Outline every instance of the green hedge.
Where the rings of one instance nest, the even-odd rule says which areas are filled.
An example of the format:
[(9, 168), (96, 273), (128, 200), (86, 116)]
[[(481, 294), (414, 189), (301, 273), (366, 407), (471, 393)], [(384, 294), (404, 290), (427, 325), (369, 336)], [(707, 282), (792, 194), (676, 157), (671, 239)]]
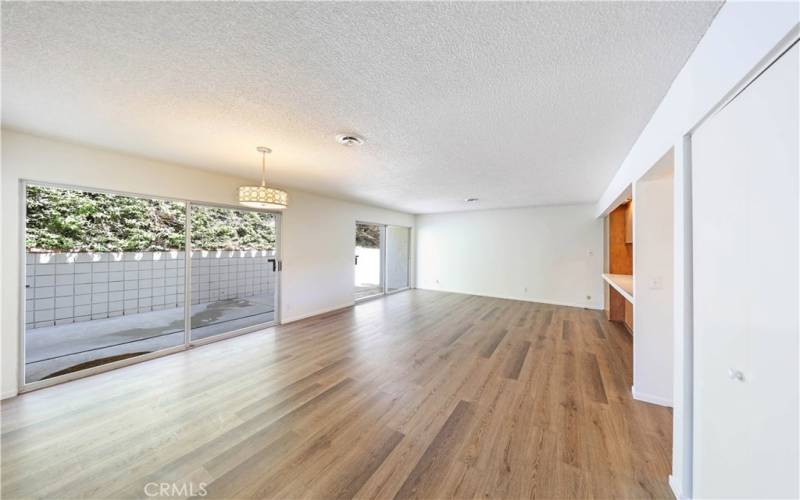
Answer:
[(374, 225), (357, 224), (356, 229), (356, 246), (367, 248), (379, 248), (380, 244), (380, 238), (379, 227)]
[[(31, 185), (27, 187), (27, 208), (26, 247), (29, 251), (90, 252), (183, 250), (185, 233), (185, 207), (184, 203)], [(275, 249), (274, 216), (265, 213), (243, 210), (234, 210), (211, 207), (194, 206), (192, 218), (192, 248), (207, 250)]]

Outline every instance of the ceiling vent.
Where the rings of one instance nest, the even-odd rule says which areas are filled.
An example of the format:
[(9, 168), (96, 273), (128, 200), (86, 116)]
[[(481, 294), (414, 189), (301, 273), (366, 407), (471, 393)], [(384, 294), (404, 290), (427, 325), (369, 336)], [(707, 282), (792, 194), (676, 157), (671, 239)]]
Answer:
[(348, 147), (355, 146), (361, 146), (365, 142), (363, 138), (355, 135), (341, 134), (336, 137), (338, 143)]

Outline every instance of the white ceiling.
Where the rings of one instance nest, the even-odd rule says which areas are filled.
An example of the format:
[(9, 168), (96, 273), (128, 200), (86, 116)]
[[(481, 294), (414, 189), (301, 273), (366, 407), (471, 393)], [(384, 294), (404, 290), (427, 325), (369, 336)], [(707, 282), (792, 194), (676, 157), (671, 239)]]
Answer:
[[(274, 183), (416, 213), (596, 201), (718, 10), (720, 2), (462, 3), (40, 3), (2, 3), (2, 119), (5, 126), (211, 170), (258, 178), (260, 159), (254, 148), (262, 144), (273, 147), (269, 173)], [(367, 138), (366, 146), (349, 149), (334, 143), (339, 132), (355, 132)], [(465, 197), (480, 197), (478, 204), (463, 204)]]

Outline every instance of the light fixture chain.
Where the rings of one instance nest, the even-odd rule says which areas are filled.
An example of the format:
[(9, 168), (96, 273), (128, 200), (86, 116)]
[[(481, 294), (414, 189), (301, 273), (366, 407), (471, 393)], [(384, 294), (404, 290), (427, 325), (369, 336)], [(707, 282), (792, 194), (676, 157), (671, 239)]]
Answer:
[(261, 186), (264, 187), (266, 186), (266, 169), (265, 165), (266, 153), (265, 151), (262, 151), (262, 181)]

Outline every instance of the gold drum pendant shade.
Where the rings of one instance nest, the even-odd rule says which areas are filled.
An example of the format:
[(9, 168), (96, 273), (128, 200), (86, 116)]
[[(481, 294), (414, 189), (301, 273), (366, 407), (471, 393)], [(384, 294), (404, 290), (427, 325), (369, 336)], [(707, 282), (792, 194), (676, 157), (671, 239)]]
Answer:
[(238, 196), (239, 203), (243, 205), (255, 208), (268, 209), (276, 209), (281, 210), (288, 207), (288, 193), (282, 190), (266, 186), (266, 155), (272, 152), (270, 149), (265, 147), (258, 147), (257, 149), (262, 155), (262, 180), (260, 186), (252, 185), (248, 185), (239, 187)]

